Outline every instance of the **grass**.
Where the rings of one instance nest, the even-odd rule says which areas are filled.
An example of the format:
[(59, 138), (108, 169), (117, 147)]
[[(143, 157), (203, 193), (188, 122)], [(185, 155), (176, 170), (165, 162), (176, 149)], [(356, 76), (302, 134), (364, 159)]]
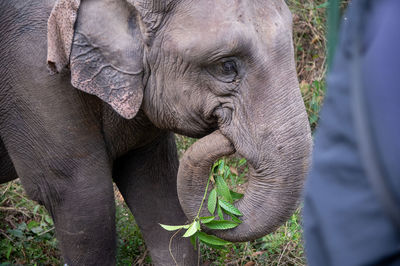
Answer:
[(57, 243), (54, 237), (54, 229), (53, 222), (46, 210), (36, 203), (28, 199), (18, 181), (14, 181), (7, 184), (0, 185), (0, 263), (3, 265), (13, 265), (17, 264), (24, 265), (32, 265), (39, 264), (44, 265), (59, 264), (60, 253), (57, 248)]
[[(27, 198), (18, 181), (14, 181), (7, 184), (0, 185), (0, 265), (61, 265), (60, 254), (54, 234), (54, 226), (49, 215), (45, 209)], [(325, 51), (326, 41), (325, 37), (326, 27), (325, 13), (326, 1), (320, 0), (286, 0), (293, 14), (294, 46), (301, 92), (303, 96), (311, 127), (315, 128), (318, 122), (318, 116), (325, 92)], [(227, 249), (217, 250), (201, 245), (201, 258), (205, 265), (242, 265), (246, 266), (259, 265), (306, 265), (302, 240), (300, 208), (290, 219), (275, 232), (254, 241), (229, 245)], [(118, 242), (117, 265), (151, 265), (147, 249), (132, 215), (116, 190), (116, 207)], [(240, 159), (231, 157), (224, 160), (233, 176), (227, 180), (230, 186), (242, 192), (246, 185), (246, 166), (239, 165)], [(178, 151), (180, 156), (196, 140), (177, 135)], [(345, 6), (347, 1), (343, 1)]]
[[(300, 89), (302, 93), (309, 119), (310, 124), (312, 131), (316, 128), (319, 116), (320, 106), (321, 108), (326, 89), (325, 79), (326, 69), (326, 48), (327, 42), (326, 37), (326, 10), (328, 1), (324, 0), (286, 0), (287, 3), (293, 15), (293, 28), (294, 46), (296, 61), (296, 67), (300, 84)], [(350, 0), (341, 0), (341, 10), (344, 11)]]
[(314, 130), (318, 121), (318, 116), (325, 91), (326, 56), (325, 52), (326, 42), (326, 1), (316, 0), (317, 1), (307, 0), (288, 0), (287, 2), (293, 14), (293, 26), (294, 46), (296, 61), (296, 67), (300, 83), (300, 87), (309, 117), (310, 126)]
[(117, 248), (117, 266), (130, 265), (151, 265), (151, 258), (150, 258), (140, 231), (130, 211), (127, 206), (117, 192), (116, 207), (116, 224), (118, 237)]
[[(54, 233), (54, 225), (47, 211), (41, 206), (27, 198), (18, 180), (0, 186), (0, 265), (13, 265), (17, 264), (28, 265), (61, 265), (61, 259)], [(213, 249), (201, 244), (201, 258), (205, 265), (305, 265), (301, 240), (302, 230), (300, 226), (300, 219), (299, 210), (282, 226), (276, 232), (251, 242), (232, 244), (224, 249)], [(139, 229), (133, 217), (116, 188), (115, 187), (116, 201), (116, 221), (118, 237), (117, 265), (151, 265), (151, 260)], [(224, 175), (229, 186), (239, 192), (245, 191), (247, 167), (242, 160), (234, 157), (220, 159), (226, 164)], [(196, 140), (185, 138), (187, 142), (178, 142), (178, 148)], [(178, 141), (183, 136), (177, 136)], [(230, 173), (225, 175), (226, 171)]]
[(229, 245), (227, 249), (217, 250), (203, 245), (201, 250), (202, 252), (202, 259), (205, 265), (282, 265), (305, 265), (305, 261), (303, 247), (301, 238), (302, 232), (299, 220), (299, 210), (288, 221), (275, 232), (254, 241)]

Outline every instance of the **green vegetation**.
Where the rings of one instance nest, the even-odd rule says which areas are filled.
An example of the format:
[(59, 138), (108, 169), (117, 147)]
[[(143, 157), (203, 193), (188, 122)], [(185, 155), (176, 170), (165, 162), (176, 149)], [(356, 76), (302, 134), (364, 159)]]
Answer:
[[(233, 204), (233, 202), (243, 197), (243, 194), (233, 191), (233, 188), (228, 186), (227, 181), (228, 177), (231, 177), (230, 180), (235, 180), (234, 174), (224, 159), (220, 159), (212, 166), (211, 173), (208, 179), (203, 198), (196, 216), (190, 224), (180, 225), (168, 225), (160, 224), (161, 227), (168, 231), (177, 231), (186, 230), (182, 237), (190, 237), (191, 242), (196, 249), (199, 242), (211, 248), (220, 249), (225, 246), (232, 243), (219, 238), (215, 236), (209, 235), (201, 231), (201, 225), (214, 230), (225, 230), (237, 227), (242, 222), (238, 217), (243, 215)], [(201, 211), (206, 199), (208, 193), (207, 208), (210, 216), (200, 217)], [(239, 164), (243, 165), (246, 163), (246, 159), (241, 159)], [(212, 183), (213, 188), (209, 191), (210, 183)]]
[(294, 45), (297, 71), (300, 83), (300, 87), (308, 114), (311, 128), (314, 130), (317, 124), (319, 111), (325, 91), (326, 56), (325, 54), (326, 40), (325, 36), (326, 28), (326, 13), (327, 1), (299, 0), (288, 0), (287, 2), (293, 14), (293, 25)]
[(132, 265), (151, 265), (151, 260), (140, 231), (138, 226), (137, 226), (133, 217), (122, 197), (115, 187), (116, 196), (116, 224), (118, 237), (117, 248), (117, 266)]
[(28, 199), (18, 181), (14, 181), (7, 184), (0, 185), (0, 263), (5, 265), (26, 264), (34, 265), (45, 264), (59, 264), (60, 253), (57, 248), (57, 243), (54, 237), (54, 229), (53, 222), (46, 210), (35, 202)]
[[(31, 265), (61, 265), (60, 254), (57, 248), (57, 243), (54, 237), (54, 225), (49, 215), (45, 209), (27, 198), (18, 181), (14, 181), (7, 184), (0, 185), (0, 265), (12, 265), (16, 264)], [(294, 45), (301, 92), (302, 92), (312, 129), (316, 127), (318, 120), (318, 115), (325, 92), (325, 48), (326, 44), (325, 33), (327, 0), (286, 0), (293, 13)], [(306, 265), (303, 252), (300, 208), (291, 218), (275, 232), (254, 241), (245, 243), (231, 244), (222, 249), (215, 249), (200, 243), (201, 257), (205, 265)], [(118, 191), (116, 192), (118, 246), (117, 265), (150, 265), (151, 261), (138, 227)], [(245, 192), (247, 167), (239, 158), (229, 157), (218, 161), (214, 178), (223, 177), (228, 187), (240, 193)], [(177, 136), (178, 152), (180, 156), (190, 145), (194, 143), (195, 139)], [(206, 202), (207, 208), (214, 209), (212, 203)], [(342, 1), (342, 6), (348, 1)]]
[[(30, 265), (61, 265), (60, 254), (57, 248), (57, 243), (54, 237), (54, 228), (52, 220), (46, 210), (41, 206), (27, 198), (18, 180), (0, 186), (0, 265), (13, 265), (17, 264)], [(232, 263), (232, 265), (253, 265), (257, 263), (261, 265), (305, 265), (301, 240), (302, 233), (299, 220), (300, 216), (298, 212), (280, 228), (274, 233), (251, 242), (234, 244), (228, 244), (224, 249), (218, 249), (212, 246), (220, 243), (214, 242), (206, 244), (200, 243), (201, 256), (204, 263), (211, 265), (223, 265)], [(116, 201), (116, 219), (118, 238), (118, 243), (117, 265), (150, 265), (151, 261), (139, 229), (135, 222), (133, 217), (116, 188), (115, 187)], [(229, 190), (235, 188), (235, 192), (229, 191), (234, 200), (240, 197), (240, 192), (245, 191), (247, 167), (244, 160), (233, 157), (220, 159), (215, 165), (213, 179), (224, 178), (224, 182)], [(207, 243), (207, 239), (202, 235), (197, 235), (202, 241)], [(207, 200), (207, 209), (211, 203)], [(182, 143), (178, 143), (179, 148)]]
[(301, 215), (297, 211), (291, 218), (291, 219), (282, 226), (274, 233), (263, 237), (254, 241), (244, 243), (240, 243), (228, 245), (226, 249), (214, 249), (202, 245), (201, 252), (203, 262), (207, 265), (245, 265), (249, 266), (254, 265), (305, 265), (304, 252), (302, 242), (302, 231), (299, 220)]
[[(229, 244), (222, 248), (215, 247), (201, 243), (201, 255), (204, 263), (212, 265), (286, 265), (305, 265), (301, 240), (302, 232), (299, 223), (299, 213), (297, 212), (281, 228), (272, 234), (263, 237), (254, 241), (243, 243)], [(244, 192), (247, 184), (246, 176), (248, 169), (245, 160), (234, 157), (220, 159), (214, 166), (212, 172), (214, 179), (224, 181), (218, 181), (227, 185), (227, 192), (231, 194), (233, 200), (240, 199), (242, 194), (237, 192)], [(231, 211), (222, 208), (223, 212), (231, 214), (229, 219), (236, 223), (241, 221), (236, 219), (240, 217), (240, 212), (233, 216)], [(221, 200), (221, 207), (223, 204), (224, 200), (229, 201), (229, 196), (222, 196), (217, 200)], [(215, 209), (214, 205), (218, 208), (218, 204), (213, 204), (213, 200), (211, 200), (213, 206), (209, 212), (214, 213)], [(219, 184), (216, 180), (216, 187), (218, 192)], [(223, 192), (217, 194), (227, 194)], [(225, 229), (221, 227), (218, 229)]]

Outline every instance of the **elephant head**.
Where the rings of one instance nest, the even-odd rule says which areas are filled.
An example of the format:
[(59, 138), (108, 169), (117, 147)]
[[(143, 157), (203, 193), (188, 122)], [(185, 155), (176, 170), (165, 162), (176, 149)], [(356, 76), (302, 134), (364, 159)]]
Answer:
[[(233, 241), (245, 241), (263, 236), (273, 230), (290, 216), (297, 207), (310, 157), (311, 139), (307, 116), (298, 86), (295, 68), (291, 30), (291, 15), (283, 0), (95, 0), (75, 1), (59, 0), (55, 7), (49, 20), (49, 66), (55, 71), (60, 71), (69, 64), (73, 86), (88, 93), (96, 95), (109, 104), (123, 117), (131, 119), (140, 108), (157, 127), (189, 136), (202, 138), (188, 150), (181, 161), (178, 176), (178, 194), (183, 210), (189, 218), (195, 217), (203, 195), (211, 165), (217, 158), (236, 152), (247, 159), (250, 166), (248, 187), (244, 196), (236, 205), (243, 214), (243, 223), (234, 229), (214, 233), (222, 238)], [(54, 50), (55, 46), (64, 48), (59, 51)]]

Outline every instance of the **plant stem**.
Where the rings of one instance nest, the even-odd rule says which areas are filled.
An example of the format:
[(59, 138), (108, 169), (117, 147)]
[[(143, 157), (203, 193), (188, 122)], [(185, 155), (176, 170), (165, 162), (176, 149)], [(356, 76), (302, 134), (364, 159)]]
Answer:
[(209, 182), (210, 184), (211, 174), (208, 179), (204, 195), (199, 209), (197, 215), (195, 219), (198, 219), (200, 214), (200, 212), (201, 210), (206, 197), (208, 190)]

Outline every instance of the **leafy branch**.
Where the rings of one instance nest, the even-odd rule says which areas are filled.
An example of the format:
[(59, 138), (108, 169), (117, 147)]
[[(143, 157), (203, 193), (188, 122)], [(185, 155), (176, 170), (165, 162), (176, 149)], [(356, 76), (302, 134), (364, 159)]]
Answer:
[[(238, 217), (243, 215), (233, 204), (235, 200), (242, 198), (243, 194), (230, 190), (225, 180), (231, 173), (230, 168), (223, 162), (225, 161), (221, 159), (214, 164), (211, 171), (199, 209), (196, 216), (190, 224), (182, 225), (168, 225), (160, 224), (161, 227), (168, 231), (187, 230), (182, 237), (190, 237), (190, 240), (196, 249), (197, 240), (213, 248), (222, 248), (220, 247), (232, 243), (212, 235), (209, 235), (201, 231), (201, 224), (213, 230), (225, 230), (237, 227), (242, 222)], [(207, 208), (211, 216), (200, 217), (200, 214), (207, 196), (207, 194), (210, 183), (213, 183), (213, 188), (208, 195)], [(246, 162), (243, 158), (238, 165), (242, 165)], [(229, 218), (228, 220), (224, 218), (224, 215)]]

